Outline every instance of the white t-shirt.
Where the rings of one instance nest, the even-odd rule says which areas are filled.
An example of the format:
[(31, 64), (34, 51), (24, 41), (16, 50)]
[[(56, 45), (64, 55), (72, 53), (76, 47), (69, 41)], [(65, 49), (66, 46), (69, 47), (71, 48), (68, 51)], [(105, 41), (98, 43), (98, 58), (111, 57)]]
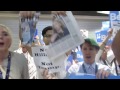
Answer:
[[(114, 58), (115, 57), (112, 51), (113, 50), (109, 50), (107, 54), (107, 61), (109, 65)], [(104, 64), (102, 60), (100, 60), (100, 58), (103, 52), (104, 51), (100, 49), (96, 55), (95, 60), (98, 64), (99, 63)]]
[[(107, 54), (107, 64), (111, 70), (114, 75), (116, 75), (115, 68), (115, 66), (113, 62), (112, 67), (110, 64), (115, 57), (112, 50), (109, 50)], [(101, 64), (105, 65), (103, 61), (101, 60), (100, 59), (101, 56), (103, 52), (104, 51), (100, 49), (96, 55), (95, 60), (97, 63), (101, 63)]]

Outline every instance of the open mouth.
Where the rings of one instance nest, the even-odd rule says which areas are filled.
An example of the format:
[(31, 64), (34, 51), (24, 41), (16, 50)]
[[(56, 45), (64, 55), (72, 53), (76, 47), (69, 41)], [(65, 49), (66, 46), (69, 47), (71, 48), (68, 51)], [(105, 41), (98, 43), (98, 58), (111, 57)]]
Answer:
[(3, 46), (5, 44), (2, 42), (0, 42), (0, 46)]
[(87, 59), (90, 59), (92, 57), (90, 56), (86, 56)]

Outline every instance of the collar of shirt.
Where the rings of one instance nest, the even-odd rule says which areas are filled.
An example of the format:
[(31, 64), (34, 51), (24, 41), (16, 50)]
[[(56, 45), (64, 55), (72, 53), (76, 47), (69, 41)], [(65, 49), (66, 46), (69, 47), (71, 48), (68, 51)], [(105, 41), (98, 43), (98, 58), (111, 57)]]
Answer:
[(95, 62), (91, 65), (92, 64), (88, 64), (84, 62), (84, 64), (87, 70), (88, 68), (89, 70), (90, 65), (91, 66), (95, 69)]

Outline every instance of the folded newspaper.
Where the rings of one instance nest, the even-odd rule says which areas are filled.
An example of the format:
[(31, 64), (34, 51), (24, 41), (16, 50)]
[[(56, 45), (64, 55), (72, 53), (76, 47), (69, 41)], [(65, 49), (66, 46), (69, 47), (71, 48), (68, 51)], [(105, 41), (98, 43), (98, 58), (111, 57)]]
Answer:
[(66, 11), (66, 16), (58, 15), (53, 19), (53, 27), (54, 33), (51, 39), (51, 44), (49, 45), (49, 49), (46, 51), (50, 60), (55, 60), (56, 58), (60, 58), (60, 56), (64, 54), (70, 50), (71, 50), (77, 46), (78, 46), (84, 42), (84, 37), (82, 36), (82, 32), (80, 32), (80, 29), (77, 22), (74, 17), (71, 11)]
[(34, 41), (34, 36), (36, 29), (36, 23), (38, 22), (39, 18), (39, 14), (37, 13), (36, 12), (32, 18), (26, 18), (22, 17), (18, 18), (20, 19), (20, 28), (22, 36), (22, 40), (21, 40), (23, 45), (27, 45), (31, 46)]

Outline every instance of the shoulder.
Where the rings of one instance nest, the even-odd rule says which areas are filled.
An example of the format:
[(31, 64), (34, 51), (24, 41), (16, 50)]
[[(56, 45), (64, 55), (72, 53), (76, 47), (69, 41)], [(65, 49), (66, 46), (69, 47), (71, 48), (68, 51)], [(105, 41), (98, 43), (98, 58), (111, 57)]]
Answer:
[(21, 55), (22, 51), (22, 48), (20, 48), (16, 50), (13, 52), (20, 53)]
[(12, 60), (15, 62), (23, 63), (27, 62), (27, 60), (24, 55), (25, 54), (20, 54), (15, 52), (11, 52)]
[(15, 57), (21, 57), (22, 56), (23, 58), (24, 54), (16, 53), (18, 52), (13, 52), (11, 51), (12, 56)]

